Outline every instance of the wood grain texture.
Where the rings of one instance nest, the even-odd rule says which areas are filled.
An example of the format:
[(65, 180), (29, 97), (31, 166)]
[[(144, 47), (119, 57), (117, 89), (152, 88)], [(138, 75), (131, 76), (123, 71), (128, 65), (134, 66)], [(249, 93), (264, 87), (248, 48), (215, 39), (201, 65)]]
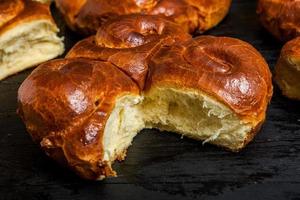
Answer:
[[(300, 199), (300, 102), (291, 101), (282, 96), (276, 86), (274, 96), (268, 112), (268, 118), (262, 130), (251, 144), (243, 151), (237, 154), (228, 152), (210, 145), (203, 146), (198, 142), (185, 138), (181, 139), (179, 135), (153, 130), (144, 130), (136, 137), (125, 162), (115, 165), (120, 177), (98, 182), (89, 182), (81, 180), (66, 169), (63, 169), (46, 157), (39, 147), (32, 142), (21, 121), (16, 114), (16, 96), (18, 87), (30, 72), (30, 70), (8, 78), (0, 83), (0, 199), (14, 199), (49, 200), (60, 199), (64, 200), (101, 199), (192, 199)], [(229, 16), (219, 26), (206, 34), (232, 36), (249, 42), (261, 51), (273, 69), (282, 44), (279, 43), (261, 27), (255, 14), (256, 2), (252, 0), (234, 0)], [(66, 28), (64, 22), (58, 21), (65, 38), (68, 49), (80, 38)], [(59, 16), (58, 12), (54, 9), (55, 16)]]

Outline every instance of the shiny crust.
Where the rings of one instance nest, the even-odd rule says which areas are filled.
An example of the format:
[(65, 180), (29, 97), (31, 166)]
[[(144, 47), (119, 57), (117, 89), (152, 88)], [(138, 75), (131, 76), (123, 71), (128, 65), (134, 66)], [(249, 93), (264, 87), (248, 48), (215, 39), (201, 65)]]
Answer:
[(150, 69), (146, 87), (146, 90), (156, 87), (168, 86), (188, 90), (198, 90), (203, 91), (228, 106), (245, 121), (250, 122), (255, 125), (264, 120), (266, 109), (272, 95), (273, 89), (271, 79), (271, 74), (268, 65), (259, 52), (247, 43), (237, 39), (224, 37), (202, 36), (180, 44), (162, 48), (151, 60)]
[(101, 0), (78, 0), (74, 1), (64, 0), (56, 0), (57, 7), (59, 8), (64, 15), (70, 27), (74, 30), (87, 34), (95, 33), (100, 26), (108, 20), (116, 17), (120, 15), (134, 14), (141, 13), (139, 14), (160, 15), (166, 16), (171, 20), (181, 25), (186, 31), (193, 32), (198, 29), (201, 33), (217, 25), (227, 14), (231, 4), (231, 0), (221, 0), (223, 1), (215, 0), (117, 0), (113, 1)]
[(29, 0), (12, 0), (14, 1), (9, 0), (5, 0), (2, 2), (1, 0), (0, 7), (0, 35), (8, 30), (12, 29), (20, 24), (28, 22), (35, 20), (40, 20), (44, 19), (49, 21), (55, 25), (53, 20), (49, 9), (49, 5)]
[(144, 87), (145, 80), (148, 70), (148, 65), (150, 57), (164, 45), (169, 45), (175, 42), (190, 40), (191, 36), (183, 31), (181, 28), (174, 23), (161, 17), (155, 16), (127, 15), (129, 16), (123, 16), (109, 21), (100, 28), (95, 36), (92, 36), (76, 44), (70, 51), (66, 57), (69, 58), (74, 58), (78, 57), (82, 58), (86, 58), (103, 61), (107, 61), (120, 68), (127, 74), (142, 88)]
[(0, 4), (0, 27), (1, 27), (6, 23), (17, 16), (21, 12), (23, 11), (24, 7), (25, 6), (23, 1), (21, 0), (2, 0)]
[(21, 86), (19, 90), (18, 101), (19, 99), (19, 113), (25, 123), (28, 130), (34, 140), (40, 142), (41, 146), (49, 156), (62, 163), (68, 163), (69, 166), (82, 177), (88, 179), (96, 179), (102, 176), (114, 176), (114, 172), (108, 164), (101, 162), (103, 155), (102, 138), (106, 122), (114, 106), (116, 99), (126, 94), (139, 95), (139, 90), (136, 84), (127, 76), (115, 67), (108, 63), (83, 59), (66, 59), (50, 61), (36, 68)]
[(296, 0), (259, 0), (258, 5), (257, 12), (261, 21), (262, 25), (278, 39), (282, 41), (287, 41), (296, 37), (300, 35), (300, 1)]
[[(248, 133), (243, 145), (251, 141), (258, 131), (265, 118), (266, 109), (272, 95), (271, 73), (263, 57), (250, 45), (237, 39), (221, 37), (204, 36), (192, 39), (188, 34), (178, 31), (174, 24), (156, 16), (144, 16), (145, 20), (140, 16), (129, 16), (129, 17), (112, 21), (101, 28), (96, 36), (91, 37), (80, 42), (70, 51), (66, 59), (47, 62), (36, 69), (24, 82), (18, 92), (19, 113), (33, 139), (40, 143), (50, 157), (69, 166), (82, 177), (88, 179), (98, 179), (116, 175), (109, 163), (103, 162), (103, 148), (102, 144), (103, 130), (117, 99), (126, 94), (137, 95), (144, 94), (157, 87), (168, 87), (188, 91), (203, 92), (232, 109), (240, 118), (242, 122), (250, 124), (253, 129)], [(124, 159), (126, 151), (116, 157), (120, 160)], [(239, 151), (241, 146), (230, 149), (231, 151)]]
[[(300, 37), (298, 37), (294, 39), (285, 44), (281, 51), (281, 53), (279, 59), (275, 68), (275, 80), (282, 91), (283, 94), (291, 99), (300, 100), (300, 84), (299, 85), (300, 75)], [(290, 88), (287, 87), (287, 85), (299, 91), (299, 93), (295, 94), (290, 92)]]

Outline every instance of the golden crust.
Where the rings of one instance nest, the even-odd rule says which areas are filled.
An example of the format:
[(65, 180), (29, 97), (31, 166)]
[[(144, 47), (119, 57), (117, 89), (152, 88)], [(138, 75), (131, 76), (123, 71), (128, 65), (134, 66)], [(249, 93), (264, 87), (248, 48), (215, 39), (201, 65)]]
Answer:
[(300, 37), (298, 37), (294, 39), (285, 44), (283, 48), (282, 49), (279, 59), (275, 68), (275, 80), (284, 95), (292, 99), (300, 100), (300, 85), (299, 81), (300, 77)]
[(115, 174), (107, 163), (100, 162), (103, 157), (103, 145), (102, 140), (105, 124), (113, 108), (117, 98), (129, 93), (135, 95), (139, 95), (139, 90), (136, 84), (127, 76), (115, 67), (108, 63), (83, 59), (65, 59), (50, 61), (41, 65), (24, 81), (19, 90), (18, 96), (19, 106), (19, 113), (25, 123), (28, 130), (35, 141), (41, 141), (42, 148), (53, 158), (63, 163), (67, 161), (68, 165), (83, 177), (89, 179), (95, 179), (102, 175), (108, 176)]
[(300, 35), (300, 1), (294, 0), (259, 0), (258, 5), (257, 12), (260, 18), (262, 25), (278, 39), (282, 41), (287, 41), (296, 37)]
[(139, 1), (131, 0), (119, 0), (115, 1), (97, 0), (78, 0), (75, 2), (70, 3), (66, 0), (56, 0), (57, 7), (59, 8), (66, 18), (69, 25), (73, 30), (77, 30), (86, 34), (90, 34), (95, 33), (100, 26), (108, 20), (121, 15), (136, 14), (138, 13), (154, 15), (161, 15), (166, 16), (170, 19), (181, 25), (186, 31), (193, 32), (198, 29), (202, 32), (207, 30), (218, 24), (227, 14), (232, 0), (225, 0), (221, 1), (215, 0), (146, 0)]
[(247, 43), (237, 39), (223, 37), (201, 36), (181, 44), (163, 48), (151, 59), (149, 78), (146, 87), (147, 90), (154, 86), (169, 85), (184, 89), (194, 89), (203, 91), (227, 105), (237, 114), (241, 116), (244, 120), (250, 122), (255, 125), (264, 120), (266, 109), (273, 92), (270, 70), (266, 62), (257, 50)]
[(123, 70), (127, 74), (142, 88), (144, 87), (145, 80), (148, 70), (149, 58), (163, 45), (170, 44), (181, 41), (189, 40), (191, 36), (183, 31), (181, 28), (174, 23), (158, 16), (136, 15), (129, 15), (127, 16), (119, 17), (109, 21), (99, 29), (96, 36), (92, 36), (79, 42), (71, 49), (66, 57), (69, 58), (74, 58), (78, 57), (104, 61), (108, 61)]
[(2, 0), (0, 4), (0, 27), (1, 27), (6, 23), (17, 16), (19, 13), (23, 11), (24, 7), (24, 2), (21, 0)]
[[(0, 8), (7, 7), (5, 11), (6, 15), (3, 17), (2, 13), (1, 15), (2, 9), (0, 12), (0, 35), (8, 30), (9, 30), (23, 23), (28, 22), (35, 20), (39, 20), (43, 19), (48, 20), (54, 24), (55, 24), (52, 17), (49, 9), (49, 5), (29, 0), (25, 0), (13, 1), (15, 3), (13, 3), (9, 0), (10, 4), (4, 2), (6, 2), (6, 0), (2, 3), (0, 3)], [(7, 17), (8, 15), (7, 11), (10, 11), (10, 17)], [(2, 21), (2, 25), (1, 27), (1, 23)]]

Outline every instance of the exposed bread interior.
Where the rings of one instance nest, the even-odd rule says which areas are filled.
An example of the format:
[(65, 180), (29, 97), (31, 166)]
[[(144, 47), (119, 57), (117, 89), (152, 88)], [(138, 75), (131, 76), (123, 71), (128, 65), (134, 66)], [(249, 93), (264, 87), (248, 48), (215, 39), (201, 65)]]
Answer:
[(237, 151), (244, 147), (249, 141), (249, 133), (258, 125), (249, 123), (244, 121), (229, 108), (206, 94), (195, 91), (188, 91), (172, 88), (155, 88), (143, 95), (143, 97), (130, 96), (126, 96), (119, 99), (107, 122), (104, 133), (104, 160), (111, 162), (118, 158), (123, 160), (127, 149), (132, 143), (133, 138), (137, 135), (138, 132), (144, 128), (156, 128), (163, 131), (168, 131), (180, 134), (187, 137), (209, 143), (224, 147), (233, 151)]
[(44, 4), (40, 1), (26, 0), (5, 0), (0, 2), (0, 76), (0, 80), (30, 67), (32, 67), (43, 62), (54, 58), (60, 55), (64, 52), (64, 48), (63, 39), (57, 35), (59, 31), (51, 15), (48, 2)]
[(0, 38), (0, 80), (8, 76), (38, 64), (44, 61), (52, 59), (63, 53), (64, 49), (62, 39), (57, 36), (58, 29), (51, 21), (42, 19), (28, 22), (18, 25), (18, 27), (9, 30), (4, 33)]

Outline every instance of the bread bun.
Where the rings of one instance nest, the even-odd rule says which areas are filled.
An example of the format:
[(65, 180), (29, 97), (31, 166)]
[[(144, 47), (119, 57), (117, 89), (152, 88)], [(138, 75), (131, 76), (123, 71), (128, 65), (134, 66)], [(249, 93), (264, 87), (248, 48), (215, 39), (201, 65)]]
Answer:
[(111, 19), (121, 15), (134, 14), (138, 14), (160, 15), (165, 16), (177, 23), (186, 31), (193, 32), (196, 30), (203, 32), (217, 25), (227, 14), (232, 0), (221, 0), (223, 1), (215, 0), (119, 0), (115, 1), (99, 0), (77, 0), (73, 1), (65, 0), (56, 0), (56, 5), (65, 17), (68, 24), (72, 29), (87, 34), (92, 34), (96, 32), (99, 27), (109, 19)]
[(278, 39), (282, 41), (287, 41), (296, 37), (300, 35), (300, 1), (294, 0), (259, 0), (258, 5), (257, 12), (261, 21), (263, 26)]
[(44, 4), (28, 0), (1, 0), (0, 5), (0, 80), (8, 76), (16, 73), (45, 61), (52, 59), (63, 53), (64, 47), (61, 39), (57, 35), (58, 29), (53, 20), (50, 13), (48, 4)]
[[(165, 37), (174, 40), (176, 33), (180, 39), (181, 32), (174, 31), (173, 35), (168, 30), (175, 28), (166, 24), (158, 26), (146, 19), (139, 22), (154, 31), (143, 35), (141, 29), (134, 26), (129, 17), (121, 28), (118, 21), (102, 27), (97, 36), (87, 39), (75, 46), (66, 59), (51, 61), (43, 64), (36, 69), (32, 73), (22, 84), (18, 93), (19, 113), (32, 137), (36, 142), (40, 142), (41, 146), (49, 156), (58, 161), (67, 165), (83, 178), (95, 180), (117, 175), (111, 165), (117, 160), (121, 161), (125, 158), (127, 150), (136, 134), (144, 128), (153, 128), (176, 132), (182, 135), (223, 147), (232, 151), (239, 151), (249, 143), (259, 130), (265, 119), (266, 109), (272, 95), (271, 74), (267, 64), (261, 55), (250, 45), (237, 39), (207, 36), (164, 43)], [(140, 72), (139, 66), (131, 63), (140, 61), (146, 64)], [(123, 63), (130, 63), (130, 70), (117, 63), (118, 59)], [(152, 51), (152, 43), (157, 44), (156, 50)], [(143, 51), (147, 58), (141, 55)]]
[(299, 83), (300, 77), (300, 37), (297, 37), (284, 45), (283, 49), (282, 49), (280, 57), (275, 68), (275, 79), (278, 85), (282, 91), (284, 95), (292, 99), (300, 100), (300, 81)]

